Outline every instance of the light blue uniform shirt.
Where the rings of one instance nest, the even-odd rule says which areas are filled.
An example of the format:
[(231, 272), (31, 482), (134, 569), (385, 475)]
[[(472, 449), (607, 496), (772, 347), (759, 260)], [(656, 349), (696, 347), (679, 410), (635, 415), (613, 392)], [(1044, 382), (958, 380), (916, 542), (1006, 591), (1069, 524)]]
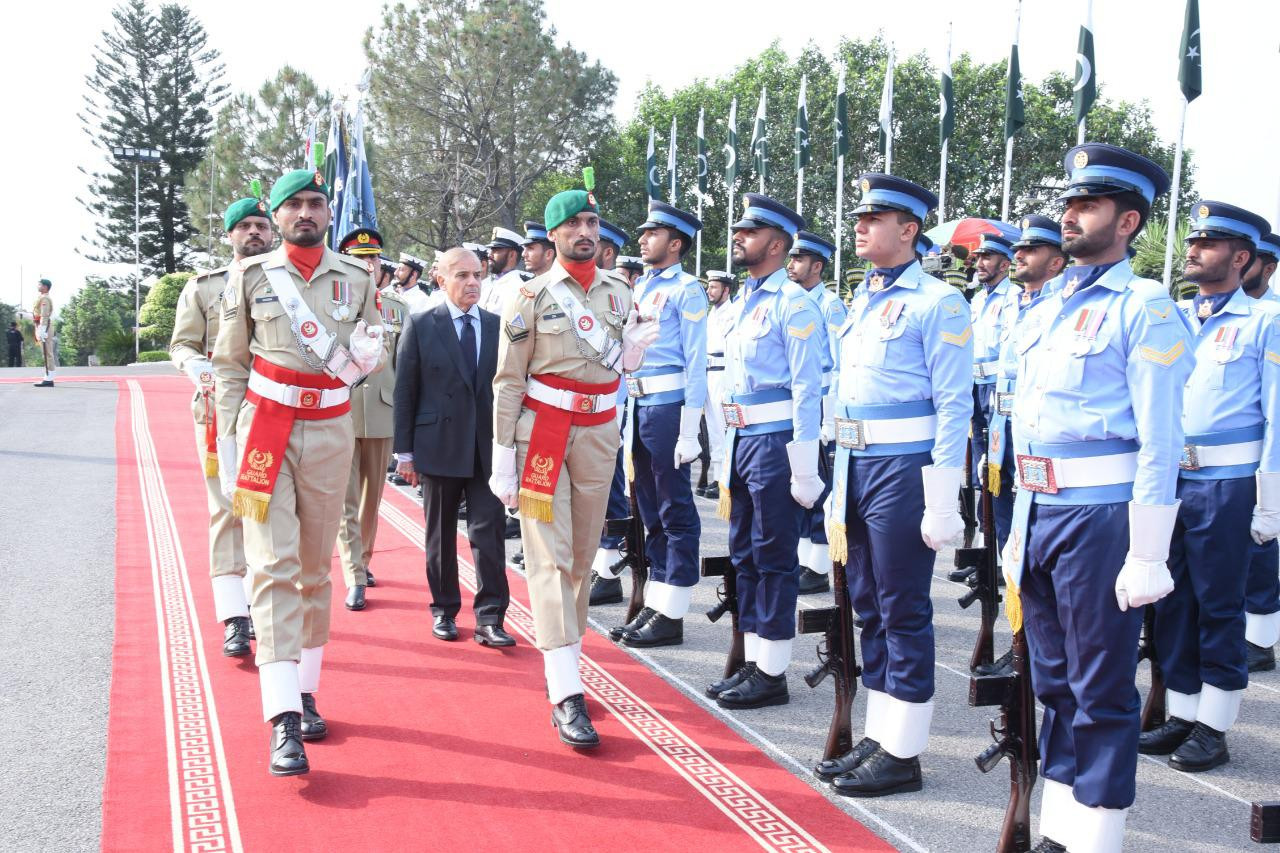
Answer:
[(1098, 445), (1096, 456), (1138, 450), (1135, 483), (1064, 489), (1056, 494), (1027, 492), (1035, 503), (1072, 505), (1133, 501), (1145, 505), (1171, 505), (1175, 499), (1178, 466), (1183, 444), (1182, 416), (1183, 390), (1193, 366), (1192, 338), (1186, 320), (1159, 282), (1137, 278), (1126, 259), (1107, 269), (1096, 281), (1067, 295), (1066, 280), (1082, 276), (1084, 271), (1071, 269), (1046, 285), (1046, 294), (1025, 313), (1015, 337), (1018, 383), (1013, 420), (1014, 448), (1018, 454), (1045, 455), (1041, 445), (1114, 440), (1113, 449)]
[[(1021, 292), (1006, 276), (989, 291), (984, 285), (976, 294), (970, 306), (973, 331), (973, 353), (975, 366), (998, 362), (1008, 326), (1016, 319), (1017, 305), (1010, 297), (1015, 297)], [(992, 385), (996, 379), (995, 373), (990, 373), (979, 380), (975, 369), (973, 384), (982, 385)]]
[(748, 279), (736, 300), (735, 315), (726, 333), (726, 366), (723, 393), (726, 397), (774, 389), (789, 389), (793, 406), (793, 441), (818, 440), (820, 432), (822, 360), (825, 341), (821, 328), (823, 321), (813, 301), (802, 287), (789, 280), (783, 268), (762, 279)]
[[(968, 304), (955, 288), (923, 272), (918, 262), (912, 262), (882, 291), (872, 292), (866, 280), (858, 287), (839, 335), (836, 385), (841, 406), (855, 406), (931, 401), (937, 423), (931, 458), (938, 467), (962, 468), (972, 409), (973, 335)], [(894, 453), (915, 452), (900, 445), (887, 445)], [(872, 456), (878, 445), (868, 448)]]
[[(700, 283), (696, 278), (684, 272), (678, 263), (661, 270), (652, 270), (638, 279), (634, 289), (635, 305), (642, 316), (659, 316), (659, 334), (657, 340), (646, 350), (642, 368), (635, 372), (637, 376), (661, 374), (677, 367), (685, 373), (683, 397), (685, 407), (701, 409), (706, 403), (707, 345), (706, 341), (708, 301)], [(638, 405), (649, 405), (679, 400), (679, 392), (661, 392), (637, 399)], [(653, 310), (660, 303), (660, 310)]]
[(806, 292), (823, 318), (822, 326), (824, 345), (824, 352), (822, 363), (824, 393), (828, 390), (837, 354), (837, 333), (847, 317), (847, 309), (841, 300), (820, 283)]
[(1280, 303), (1253, 299), (1238, 288), (1217, 313), (1201, 321), (1192, 306), (1186, 313), (1194, 338), (1195, 366), (1186, 385), (1182, 424), (1189, 444), (1193, 437), (1238, 430), (1237, 435), (1220, 437), (1227, 443), (1263, 440), (1261, 463), (1210, 467), (1179, 473), (1185, 479), (1221, 479), (1252, 476), (1255, 471), (1280, 472), (1280, 448), (1269, 425), (1280, 421), (1280, 319)]

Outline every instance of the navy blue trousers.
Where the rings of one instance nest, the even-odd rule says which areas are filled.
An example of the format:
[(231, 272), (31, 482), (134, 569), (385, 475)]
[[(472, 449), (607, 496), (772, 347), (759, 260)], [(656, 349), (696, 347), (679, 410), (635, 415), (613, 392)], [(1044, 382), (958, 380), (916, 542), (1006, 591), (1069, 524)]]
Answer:
[(641, 518), (646, 528), (646, 554), (650, 562), (650, 580), (681, 587), (691, 587), (697, 585), (700, 575), (698, 561), (700, 533), (700, 518), (694, 503), (691, 482), (691, 463), (686, 463), (678, 468), (674, 467), (674, 451), (679, 431), (682, 402), (636, 407), (636, 429), (632, 444), (636, 497)]
[(1140, 703), (1135, 681), (1142, 608), (1119, 611), (1113, 587), (1129, 546), (1128, 509), (1126, 502), (1085, 506), (1057, 506), (1036, 504), (1031, 507), (1020, 591), (1035, 693), (1045, 709), (1040, 733), (1041, 775), (1072, 787), (1077, 801), (1089, 807), (1127, 808), (1134, 802)]
[[(620, 519), (630, 517), (630, 503), (626, 485), (623, 450), (620, 446), (617, 456), (615, 470), (609, 494), (605, 519)], [(612, 537), (602, 533), (599, 547), (603, 549), (621, 549), (625, 538), (620, 536)]]
[(807, 510), (802, 509), (803, 517), (800, 536), (819, 544), (827, 544), (827, 538), (823, 505), (831, 492), (832, 481), (831, 455), (835, 443), (819, 444), (819, 458), (818, 473), (824, 485), (823, 490), (812, 508)]
[(1177, 493), (1182, 502), (1173, 532), (1168, 563), (1175, 585), (1174, 591), (1156, 603), (1155, 640), (1166, 687), (1180, 693), (1197, 694), (1205, 683), (1227, 691), (1245, 689), (1248, 679), (1244, 638), (1245, 630), (1244, 601), (1246, 580), (1253, 543), (1249, 531), (1257, 491), (1254, 477), (1213, 480), (1178, 480)]
[(935, 650), (930, 589), (936, 553), (923, 542), (919, 524), (925, 508), (921, 467), (932, 463), (930, 452), (897, 456), (875, 457), (850, 457), (846, 493), (846, 519), (848, 547), (847, 575), (852, 606), (864, 622), (861, 634), (863, 685), (907, 702), (926, 702), (933, 696), (935, 687)]
[(733, 456), (733, 469), (730, 481), (731, 507), (729, 542), (732, 563), (736, 572), (740, 630), (770, 640), (794, 639), (799, 573), (797, 550), (803, 509), (792, 497), (790, 491), (790, 467), (786, 446), (793, 433), (787, 431), (760, 435), (737, 435)]
[(1251, 560), (1246, 583), (1245, 609), (1247, 613), (1264, 615), (1280, 611), (1280, 555), (1277, 540), (1273, 540), (1265, 545), (1260, 546), (1250, 540)]

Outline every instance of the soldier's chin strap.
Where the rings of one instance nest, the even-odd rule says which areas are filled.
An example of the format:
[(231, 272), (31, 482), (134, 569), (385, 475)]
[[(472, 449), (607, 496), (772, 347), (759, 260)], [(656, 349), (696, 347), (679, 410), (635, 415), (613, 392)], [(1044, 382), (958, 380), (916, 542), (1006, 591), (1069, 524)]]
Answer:
[[(302, 298), (288, 270), (282, 265), (268, 266), (264, 264), (263, 270), (289, 318), (302, 355), (314, 367), (320, 367), (326, 374), (342, 381), (345, 385), (353, 386), (363, 379), (367, 374), (353, 358), (348, 349), (339, 343), (335, 334), (328, 331)], [(308, 355), (314, 356), (315, 362)]]

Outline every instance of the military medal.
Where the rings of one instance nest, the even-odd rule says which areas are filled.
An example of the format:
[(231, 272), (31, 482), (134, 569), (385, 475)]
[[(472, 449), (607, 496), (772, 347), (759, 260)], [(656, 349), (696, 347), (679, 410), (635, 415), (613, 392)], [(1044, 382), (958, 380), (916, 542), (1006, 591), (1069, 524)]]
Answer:
[(881, 311), (879, 317), (879, 322), (882, 328), (879, 336), (880, 340), (887, 340), (892, 336), (894, 327), (903, 310), (905, 303), (900, 300), (888, 300)]
[(1099, 331), (1105, 315), (1103, 309), (1081, 309), (1074, 328), (1076, 339), (1073, 348), (1073, 355), (1080, 356), (1087, 354)]
[(1215, 339), (1215, 360), (1219, 363), (1224, 363), (1230, 360), (1239, 328), (1235, 326), (1223, 326), (1218, 329)]
[(1202, 320), (1209, 318), (1213, 314), (1212, 303), (1208, 300), (1204, 300), (1199, 305), (1197, 311), (1197, 317)]
[(334, 281), (333, 286), (333, 294), (331, 300), (336, 306), (331, 313), (334, 319), (340, 322), (345, 321), (350, 317), (350, 283), (345, 281)]

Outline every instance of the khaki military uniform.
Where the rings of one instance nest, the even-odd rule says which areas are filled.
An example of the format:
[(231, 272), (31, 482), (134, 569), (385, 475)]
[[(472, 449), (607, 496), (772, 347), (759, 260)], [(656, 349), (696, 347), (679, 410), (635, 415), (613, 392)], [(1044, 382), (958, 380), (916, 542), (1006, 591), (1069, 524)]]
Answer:
[(39, 294), (33, 308), (33, 320), (36, 330), (43, 330), (44, 340), (40, 341), (46, 374), (52, 375), (58, 366), (57, 357), (57, 351), (52, 316), (54, 308), (52, 301), (48, 293)]
[[(316, 651), (328, 641), (331, 592), (330, 566), (355, 444), (351, 416), (344, 414), (323, 420), (296, 420), (292, 426), (282, 464), (264, 519), (243, 518), (245, 556), (252, 575), (252, 616), (257, 638), (257, 665), (302, 660), (303, 650)], [(288, 370), (320, 375), (324, 371), (306, 361), (283, 305), (271, 286), (263, 267), (284, 264), (301, 296), (324, 327), (346, 347), (359, 319), (371, 326), (380, 326), (373, 280), (364, 262), (325, 249), (309, 284), (290, 262), (283, 247), (232, 266), (222, 300), (222, 321), (214, 348), (218, 436), (237, 436), (242, 458), (256, 406), (245, 398), (251, 365), (256, 356)], [(341, 321), (333, 318), (335, 282), (349, 283), (349, 316)], [(303, 693), (310, 690), (303, 674)]]
[[(579, 644), (587, 626), (590, 569), (599, 541), (620, 442), (616, 420), (592, 426), (571, 425), (552, 504), (553, 521), (545, 522), (522, 516), (521, 526), (526, 572), (534, 619), (536, 645), (545, 652)], [(529, 376), (549, 374), (588, 384), (603, 384), (619, 379), (618, 373), (583, 354), (591, 348), (582, 342), (566, 313), (545, 288), (561, 280), (604, 323), (609, 337), (620, 340), (625, 319), (633, 304), (627, 284), (611, 272), (597, 270), (591, 287), (585, 293), (557, 261), (548, 272), (516, 286), (504, 307), (495, 381), (495, 443), (505, 447), (516, 446), (516, 477), (523, 472), (536, 412), (523, 405)]]
[[(210, 520), (209, 533), (209, 564), (211, 578), (231, 576), (244, 578), (246, 574), (241, 520), (232, 514), (230, 500), (223, 494), (217, 470), (216, 451), (211, 460), (208, 454), (207, 429), (214, 412), (214, 394), (211, 386), (207, 391), (196, 388), (191, 401), (195, 430), (197, 454), (204, 470)], [(169, 350), (175, 366), (184, 372), (189, 361), (210, 359), (222, 315), (222, 295), (226, 286), (228, 268), (224, 267), (192, 278), (185, 285), (177, 303), (174, 328)], [(215, 580), (215, 604), (219, 621), (248, 614), (244, 612), (227, 612), (218, 600), (218, 584)]]
[(381, 315), (389, 350), (389, 358), (383, 369), (352, 390), (351, 407), (355, 444), (338, 541), (345, 582), (348, 587), (367, 584), (367, 572), (374, 548), (381, 500), (386, 481), (387, 466), (391, 456), (394, 432), (393, 403), (397, 343), (404, 319), (408, 316), (409, 308), (392, 285), (380, 293)]

